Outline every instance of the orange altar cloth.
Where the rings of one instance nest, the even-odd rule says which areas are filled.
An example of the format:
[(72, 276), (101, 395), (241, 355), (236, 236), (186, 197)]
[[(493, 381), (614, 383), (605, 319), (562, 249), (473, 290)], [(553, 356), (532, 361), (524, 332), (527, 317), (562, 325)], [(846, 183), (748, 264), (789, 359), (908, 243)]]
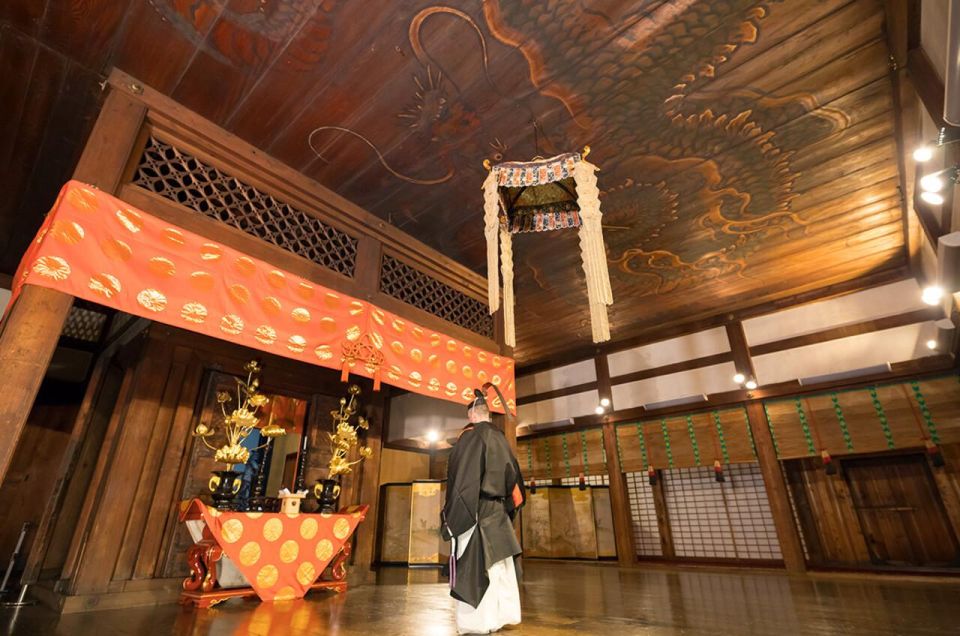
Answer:
[[(333, 291), (205, 238), (174, 226), (81, 182), (71, 181), (65, 185), (36, 238), (26, 252), (14, 281), (14, 296), (26, 284), (43, 286), (135, 315), (263, 351), (380, 380), (403, 389), (464, 404), (473, 399), (472, 389), (489, 381), (499, 386), (511, 411), (515, 411), (514, 360), (472, 346), (407, 321), (368, 302)], [(375, 348), (383, 357), (379, 365), (367, 364), (344, 349), (359, 344)], [(492, 408), (503, 411), (498, 398), (493, 399)]]
[[(180, 521), (203, 519), (206, 526), (204, 536), (208, 531), (221, 551), (231, 559), (261, 599), (265, 601), (286, 600), (303, 597), (344, 546), (366, 514), (368, 506), (351, 506), (336, 514), (295, 514), (248, 512), (225, 512), (206, 505), (197, 498), (181, 502)], [(198, 580), (197, 588), (204, 584)], [(220, 556), (214, 555), (213, 562)]]

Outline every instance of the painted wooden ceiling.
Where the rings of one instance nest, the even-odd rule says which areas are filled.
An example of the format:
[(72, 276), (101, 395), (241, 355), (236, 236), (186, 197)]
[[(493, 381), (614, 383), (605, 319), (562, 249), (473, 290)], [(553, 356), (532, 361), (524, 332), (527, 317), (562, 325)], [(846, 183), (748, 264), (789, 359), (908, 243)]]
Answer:
[[(592, 146), (603, 197), (604, 227), (615, 300), (610, 317), (615, 340), (833, 286), (897, 275), (907, 262), (899, 198), (892, 92), (881, 2), (828, 0), (777, 2), (670, 0), (541, 0), (420, 2), (308, 0), (5, 0), (0, 9), (0, 179), (7, 195), (0, 203), (0, 240), (8, 239), (0, 265), (9, 274), (76, 159), (101, 102), (99, 83), (111, 66), (119, 67), (478, 272), (484, 269), (481, 183), (483, 158), (519, 160)], [(518, 297), (518, 359), (534, 361), (590, 341), (589, 319), (576, 235), (569, 231), (517, 236), (514, 244)]]

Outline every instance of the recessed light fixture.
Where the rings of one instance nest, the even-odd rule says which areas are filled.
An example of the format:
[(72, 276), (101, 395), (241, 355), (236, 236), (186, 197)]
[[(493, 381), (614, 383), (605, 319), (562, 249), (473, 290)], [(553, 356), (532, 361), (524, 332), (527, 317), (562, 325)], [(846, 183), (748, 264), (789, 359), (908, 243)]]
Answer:
[(915, 149), (912, 156), (915, 161), (923, 163), (928, 161), (932, 158), (933, 154), (933, 148), (927, 145), (919, 147)]
[(931, 285), (922, 289), (921, 298), (924, 303), (931, 306), (936, 306), (942, 301), (944, 294), (944, 290), (940, 287), (936, 285)]
[(599, 405), (595, 408), (595, 412), (597, 415), (601, 415), (605, 413), (605, 409), (603, 406)]
[(931, 350), (936, 350), (938, 347), (938, 343), (936, 339), (929, 339), (926, 343), (927, 348)]
[(924, 176), (920, 180), (920, 185), (921, 189), (927, 192), (940, 192), (945, 186), (945, 182), (938, 172)]
[(600, 400), (600, 405), (603, 407), (609, 407), (610, 405), (610, 400), (605, 397)]
[(932, 205), (942, 205), (945, 199), (941, 194), (934, 192), (927, 192), (925, 191), (920, 194), (921, 199), (925, 202)]
[(737, 372), (733, 377), (733, 381), (737, 384), (742, 384), (745, 382), (746, 378), (744, 374)]
[(433, 443), (438, 441), (440, 436), (437, 430), (432, 429), (426, 432), (426, 438), (428, 442)]
[(753, 390), (757, 388), (758, 386), (757, 382), (753, 379), (751, 379), (746, 382), (744, 386), (749, 390)]

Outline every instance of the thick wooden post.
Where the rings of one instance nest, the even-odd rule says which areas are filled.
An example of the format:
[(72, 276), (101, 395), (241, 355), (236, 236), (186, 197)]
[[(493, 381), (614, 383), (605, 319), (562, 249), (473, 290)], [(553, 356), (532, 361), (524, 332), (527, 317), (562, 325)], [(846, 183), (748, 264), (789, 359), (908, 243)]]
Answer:
[(380, 392), (372, 393), (368, 400), (369, 410), (366, 416), (369, 422), (366, 444), (370, 447), (372, 454), (362, 464), (359, 492), (359, 503), (370, 505), (365, 521), (361, 523), (356, 532), (356, 540), (353, 556), (353, 565), (351, 569), (351, 579), (359, 583), (368, 582), (375, 556), (379, 510), (379, 487), (383, 440), (386, 433), (385, 421), (389, 416), (389, 389), (385, 387)]
[(669, 521), (669, 515), (665, 497), (663, 482), (663, 470), (657, 470), (657, 483), (651, 487), (652, 491), (662, 552), (662, 557), (673, 558), (676, 556), (671, 527)]
[(0, 340), (0, 375), (4, 383), (4, 396), (0, 403), (0, 483), (4, 479), (18, 442), (51, 359), (74, 298), (67, 294), (43, 287), (29, 285), (24, 287), (5, 318)]
[(778, 537), (786, 570), (793, 573), (804, 573), (806, 569), (805, 558), (801, 541), (792, 511), (786, 482), (774, 448), (769, 426), (761, 402), (752, 402), (747, 404), (747, 415), (755, 443), (758, 460)]
[(602, 430), (604, 447), (607, 461), (610, 497), (618, 559), (620, 565), (632, 565), (636, 563), (636, 551), (626, 483), (621, 467), (617, 450), (615, 425), (609, 422), (604, 424)]

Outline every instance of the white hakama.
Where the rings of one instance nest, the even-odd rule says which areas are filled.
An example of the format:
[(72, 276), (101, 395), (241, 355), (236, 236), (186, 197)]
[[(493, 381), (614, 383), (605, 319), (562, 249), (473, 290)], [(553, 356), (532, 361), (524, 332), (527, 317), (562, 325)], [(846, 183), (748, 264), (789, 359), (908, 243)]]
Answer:
[[(459, 634), (486, 634), (495, 632), (508, 625), (518, 625), (521, 621), (520, 594), (513, 557), (509, 557), (493, 564), (487, 571), (489, 585), (477, 608), (456, 600), (456, 621)], [(476, 525), (456, 538), (457, 558), (462, 556), (476, 530)]]

